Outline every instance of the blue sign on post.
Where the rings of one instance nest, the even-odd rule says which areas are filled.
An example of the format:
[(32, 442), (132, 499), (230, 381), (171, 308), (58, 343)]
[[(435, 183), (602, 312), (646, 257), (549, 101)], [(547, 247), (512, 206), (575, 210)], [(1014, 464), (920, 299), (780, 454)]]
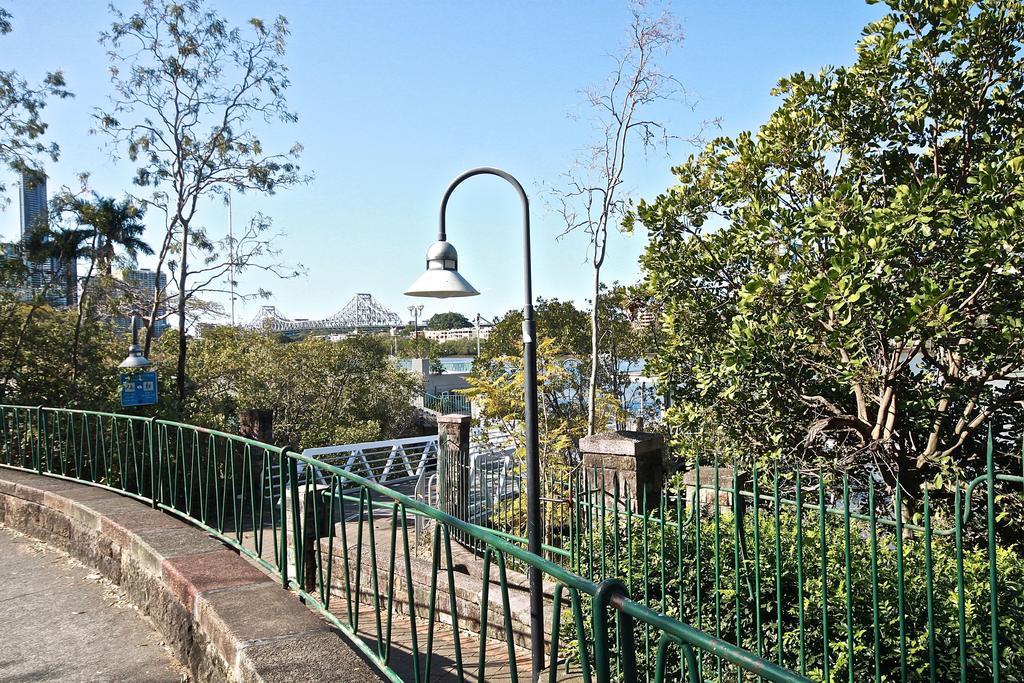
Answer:
[(155, 404), (157, 400), (157, 373), (152, 371), (137, 373), (122, 373), (120, 378), (121, 382), (121, 405), (125, 407)]

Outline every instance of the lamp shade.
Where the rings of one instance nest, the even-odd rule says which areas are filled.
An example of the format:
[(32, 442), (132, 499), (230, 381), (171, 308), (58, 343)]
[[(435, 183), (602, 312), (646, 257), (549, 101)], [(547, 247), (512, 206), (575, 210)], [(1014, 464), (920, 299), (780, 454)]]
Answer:
[(435, 298), (444, 298), (474, 296), (480, 293), (455, 270), (432, 270), (428, 269), (404, 292), (408, 296), (413, 296)]
[(136, 369), (147, 368), (151, 366), (152, 362), (144, 356), (142, 348), (137, 344), (130, 345), (128, 355), (125, 360), (120, 363), (119, 367), (125, 369)]
[(408, 296), (413, 296), (435, 298), (444, 298), (474, 296), (480, 294), (458, 271), (458, 260), (457, 253), (453, 245), (445, 241), (438, 241), (430, 247), (427, 253), (427, 270), (404, 292)]

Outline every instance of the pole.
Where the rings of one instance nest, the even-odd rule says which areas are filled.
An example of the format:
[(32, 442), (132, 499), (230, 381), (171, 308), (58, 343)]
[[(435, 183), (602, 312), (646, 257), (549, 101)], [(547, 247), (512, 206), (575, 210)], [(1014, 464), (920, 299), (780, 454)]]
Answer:
[(480, 335), (480, 316), (479, 312), (476, 316), (476, 355), (479, 359), (481, 350)]
[[(446, 206), (455, 188), (468, 178), (479, 175), (492, 175), (502, 178), (515, 188), (520, 198), (523, 211), (524, 300), (522, 331), (523, 338), (527, 484), (527, 529), (528, 551), (538, 557), (542, 555), (541, 499), (537, 400), (537, 376), (536, 331), (533, 306), (529, 200), (520, 182), (505, 171), (490, 167), (480, 167), (464, 172), (449, 185), (441, 202), (439, 220), (439, 241), (446, 241)], [(542, 575), (538, 567), (530, 566), (529, 573), (531, 622), (530, 628), (532, 675), (533, 681), (537, 682), (544, 665), (543, 593)]]
[(231, 300), (230, 304), (231, 322), (232, 327), (236, 325), (235, 308), (235, 247), (233, 237), (232, 212), (232, 197), (229, 189), (227, 196), (228, 206), (228, 225), (229, 247), (229, 254), (230, 262), (229, 266), (230, 296)]

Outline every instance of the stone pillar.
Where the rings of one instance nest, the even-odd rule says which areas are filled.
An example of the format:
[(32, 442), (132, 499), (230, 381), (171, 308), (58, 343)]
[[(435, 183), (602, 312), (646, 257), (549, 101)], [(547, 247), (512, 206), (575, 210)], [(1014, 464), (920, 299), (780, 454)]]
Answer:
[[(340, 521), (340, 514), (336, 514), (337, 519), (331, 519), (328, 492), (330, 487), (326, 484), (317, 484), (309, 487), (309, 491), (303, 483), (299, 488), (298, 505), (298, 516), (302, 523), (301, 549), (296, 552), (292, 530), (292, 516), (293, 512), (290, 486), (283, 495), (284, 509), (284, 523), (288, 529), (287, 539), (289, 562), (289, 573), (292, 578), (298, 580), (298, 554), (303, 556), (303, 575), (300, 582), (307, 592), (313, 593), (316, 586), (316, 547), (320, 539), (329, 535), (330, 525)], [(315, 505), (312, 498), (319, 497)]]
[[(248, 463), (243, 462), (246, 456), (246, 448), (236, 448), (234, 452), (234, 471), (239, 491), (248, 491), (250, 486), (255, 486), (259, 491), (263, 486), (263, 466), (266, 451), (256, 448), (248, 449)], [(239, 412), (239, 434), (246, 438), (255, 440), (265, 444), (274, 445), (273, 422), (273, 411), (252, 409)], [(248, 470), (245, 482), (241, 477)], [(272, 465), (276, 463), (276, 456), (271, 459)]]
[(258, 410), (254, 409), (243, 411), (239, 414), (239, 432), (241, 436), (268, 444), (273, 444), (273, 410)]
[[(697, 484), (697, 468), (690, 469), (684, 475), (684, 483), (686, 487), (686, 503), (688, 507), (698, 505), (702, 513), (713, 512), (713, 508), (717, 505), (721, 512), (735, 512), (734, 502), (735, 489), (744, 490), (749, 482), (749, 476), (746, 472), (728, 467), (722, 467), (716, 468), (712, 466), (702, 466), (699, 470), (700, 479), (699, 494)], [(742, 515), (742, 496), (740, 510)]]
[[(439, 444), (444, 444), (444, 469), (440, 474), (439, 504), (442, 510), (460, 519), (468, 518), (470, 464), (469, 453), (471, 417), (459, 414), (448, 414), (437, 417)], [(439, 453), (439, 470), (441, 466), (441, 453)]]
[(580, 448), (587, 477), (597, 475), (596, 485), (601, 486), (612, 495), (617, 481), (621, 497), (625, 495), (625, 486), (629, 488), (630, 500), (625, 502), (635, 510), (640, 510), (645, 499), (648, 511), (657, 508), (664, 481), (664, 438), (659, 434), (625, 431), (607, 431), (581, 439)]

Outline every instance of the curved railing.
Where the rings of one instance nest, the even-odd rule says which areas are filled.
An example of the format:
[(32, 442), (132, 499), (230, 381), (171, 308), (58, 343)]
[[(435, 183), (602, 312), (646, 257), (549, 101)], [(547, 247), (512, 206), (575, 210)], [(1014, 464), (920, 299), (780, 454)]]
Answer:
[[(522, 587), (507, 566), (510, 562), (540, 569), (547, 583), (546, 610), (549, 639), (543, 680), (554, 681), (566, 675), (586, 681), (666, 680), (666, 671), (693, 682), (702, 680), (702, 672), (717, 670), (716, 677), (732, 676), (782, 682), (807, 680), (726, 641), (693, 628), (630, 599), (623, 583), (610, 578), (597, 584), (525, 550), (484, 528), (464, 522), (391, 488), (288, 449), (213, 430), (152, 418), (41, 407), (0, 406), (0, 465), (100, 486), (132, 496), (197, 524), (264, 567), (346, 633), (393, 680), (433, 680), (443, 672), (458, 680), (527, 680), (529, 654), (520, 644), (530, 618), (520, 619)], [(476, 578), (461, 564), (451, 541), (454, 534), (473, 538), (484, 551)], [(411, 527), (429, 529), (429, 543), (410, 533)], [(500, 639), (488, 639), (488, 628), (503, 629)], [(463, 655), (475, 649), (476, 665), (470, 666)], [(639, 630), (643, 629), (648, 650), (642, 652)], [(474, 579), (480, 589), (466, 587)]]

